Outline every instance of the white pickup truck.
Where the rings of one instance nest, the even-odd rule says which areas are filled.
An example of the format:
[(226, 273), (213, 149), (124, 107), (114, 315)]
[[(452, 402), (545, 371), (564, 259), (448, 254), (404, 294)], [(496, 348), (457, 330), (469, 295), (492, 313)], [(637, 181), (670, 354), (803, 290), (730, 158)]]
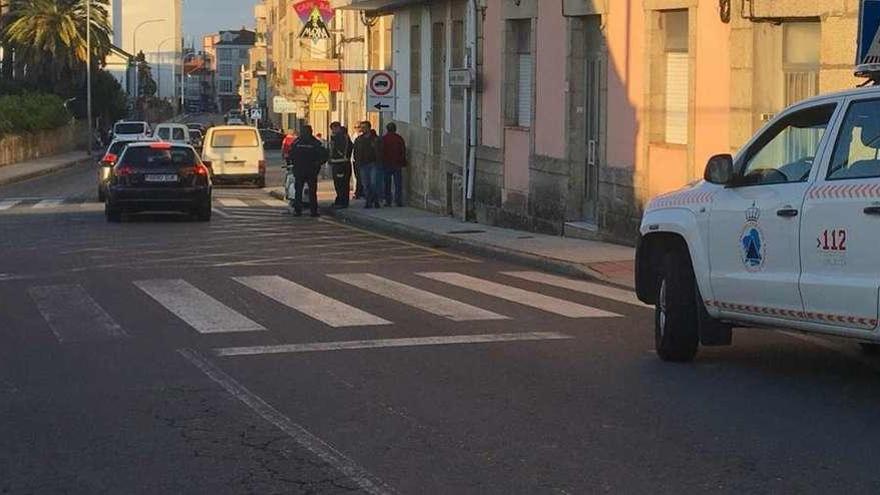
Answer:
[(730, 345), (732, 326), (782, 327), (857, 339), (867, 351), (879, 350), (878, 305), (880, 290), (880, 87), (871, 87), (812, 98), (787, 108), (764, 127), (735, 155), (716, 155), (709, 160), (704, 179), (681, 190), (655, 198), (647, 205), (641, 226), (636, 265), (637, 296), (644, 302), (655, 305), (655, 337), (657, 354), (666, 361), (688, 361), (694, 358), (700, 345)]

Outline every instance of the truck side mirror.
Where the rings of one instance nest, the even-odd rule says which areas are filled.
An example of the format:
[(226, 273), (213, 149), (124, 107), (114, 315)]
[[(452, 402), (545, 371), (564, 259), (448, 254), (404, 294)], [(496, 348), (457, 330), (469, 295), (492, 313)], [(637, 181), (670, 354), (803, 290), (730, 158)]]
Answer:
[(704, 179), (709, 183), (721, 185), (728, 185), (732, 183), (734, 176), (734, 170), (733, 159), (730, 154), (719, 154), (710, 158), (705, 169)]

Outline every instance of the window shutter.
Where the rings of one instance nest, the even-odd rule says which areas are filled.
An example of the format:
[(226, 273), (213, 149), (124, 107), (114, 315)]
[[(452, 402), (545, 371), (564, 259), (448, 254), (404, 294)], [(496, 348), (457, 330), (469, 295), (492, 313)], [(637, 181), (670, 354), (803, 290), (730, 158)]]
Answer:
[(665, 110), (666, 114), (665, 139), (666, 143), (681, 144), (687, 144), (688, 138), (689, 68), (689, 57), (687, 52), (668, 52), (667, 57), (666, 72), (666, 95)]
[(530, 127), (531, 123), (532, 109), (532, 103), (531, 99), (533, 82), (533, 59), (531, 54), (518, 54), (518, 63), (517, 103), (517, 125), (521, 127)]

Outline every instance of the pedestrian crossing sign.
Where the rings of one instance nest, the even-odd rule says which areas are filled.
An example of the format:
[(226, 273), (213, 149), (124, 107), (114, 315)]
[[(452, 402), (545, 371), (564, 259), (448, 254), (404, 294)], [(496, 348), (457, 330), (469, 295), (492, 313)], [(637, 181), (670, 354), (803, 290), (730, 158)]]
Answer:
[(330, 111), (330, 93), (329, 84), (325, 83), (316, 83), (311, 86), (312, 90), (311, 89), (310, 110), (313, 111)]

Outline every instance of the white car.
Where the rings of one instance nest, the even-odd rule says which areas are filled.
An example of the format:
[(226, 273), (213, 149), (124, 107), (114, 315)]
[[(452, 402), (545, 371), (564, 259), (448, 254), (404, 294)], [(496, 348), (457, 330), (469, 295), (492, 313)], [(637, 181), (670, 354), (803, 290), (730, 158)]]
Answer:
[(127, 140), (131, 141), (138, 140), (145, 140), (151, 138), (151, 130), (150, 126), (147, 122), (139, 121), (120, 121), (115, 123), (112, 132), (114, 140)]
[(642, 221), (636, 263), (637, 294), (643, 302), (655, 305), (655, 347), (661, 359), (677, 361), (693, 360), (699, 345), (730, 345), (732, 326), (781, 327), (856, 339), (870, 352), (880, 349), (878, 326), (880, 271), (877, 254), (880, 243), (880, 86), (809, 98), (781, 112), (760, 131), (735, 156), (717, 155), (709, 160), (703, 180), (681, 190), (654, 199), (648, 204)]
[(209, 129), (204, 139), (202, 154), (202, 160), (212, 171), (212, 176), (215, 182), (252, 182), (261, 188), (265, 187), (266, 164), (263, 146), (260, 136), (256, 128), (244, 126), (217, 126)]
[(163, 123), (156, 126), (155, 135), (160, 140), (177, 144), (190, 145), (189, 128), (183, 124)]

